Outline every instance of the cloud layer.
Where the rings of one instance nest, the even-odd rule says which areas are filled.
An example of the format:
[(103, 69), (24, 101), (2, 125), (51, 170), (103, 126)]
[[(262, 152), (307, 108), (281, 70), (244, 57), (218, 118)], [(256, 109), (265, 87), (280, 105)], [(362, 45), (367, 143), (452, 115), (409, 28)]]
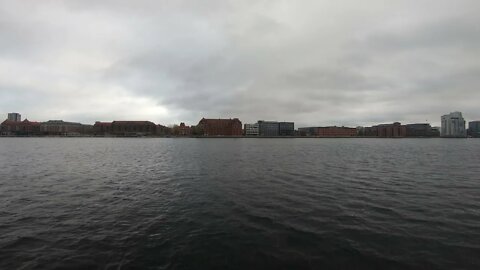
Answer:
[(480, 2), (463, 0), (453, 1), (434, 0), (412, 1), (408, 0), (322, 1), (230, 1), (226, 0), (126, 1), (14, 1), (0, 0), (0, 113), (17, 111), (33, 120), (65, 119), (91, 123), (97, 120), (151, 120), (165, 125), (182, 121), (195, 125), (201, 117), (238, 117), (244, 122), (253, 122), (260, 119), (296, 121), (296, 126), (315, 125), (347, 125), (351, 126), (398, 121), (408, 123), (429, 121), (438, 126), (440, 115), (456, 110), (462, 111), (467, 120), (480, 120), (480, 27)]

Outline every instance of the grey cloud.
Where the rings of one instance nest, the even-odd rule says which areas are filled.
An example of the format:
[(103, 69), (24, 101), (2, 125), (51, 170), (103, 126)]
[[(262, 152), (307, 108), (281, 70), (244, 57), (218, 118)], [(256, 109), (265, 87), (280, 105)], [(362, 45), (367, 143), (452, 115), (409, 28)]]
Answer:
[(400, 32), (388, 31), (375, 33), (367, 38), (368, 45), (376, 49), (380, 49), (387, 53), (394, 51), (402, 51), (416, 49), (423, 49), (432, 50), (442, 48), (465, 49), (477, 49), (480, 45), (480, 30), (477, 26), (480, 22), (480, 18), (464, 17), (450, 18), (436, 22), (431, 22), (425, 25), (421, 25), (418, 29), (414, 29), (406, 32)]

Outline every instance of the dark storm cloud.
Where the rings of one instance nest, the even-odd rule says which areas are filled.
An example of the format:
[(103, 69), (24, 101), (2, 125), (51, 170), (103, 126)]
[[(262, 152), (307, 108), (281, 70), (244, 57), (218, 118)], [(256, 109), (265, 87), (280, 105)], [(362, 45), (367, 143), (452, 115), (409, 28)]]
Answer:
[(480, 41), (479, 18), (475, 13), (480, 7), (477, 1), (392, 1), (387, 5), (382, 1), (300, 1), (150, 1), (41, 1), (43, 2), (0, 1), (0, 86), (2, 111), (19, 111), (40, 119), (61, 118), (90, 122), (97, 120), (128, 119), (148, 119), (166, 124), (183, 121), (194, 125), (201, 117), (239, 117), (245, 122), (267, 119), (291, 120), (300, 125), (359, 125), (393, 121), (418, 122), (428, 120), (438, 125), (439, 115), (455, 110), (463, 110), (467, 118), (480, 118), (480, 114), (474, 101), (479, 99)]

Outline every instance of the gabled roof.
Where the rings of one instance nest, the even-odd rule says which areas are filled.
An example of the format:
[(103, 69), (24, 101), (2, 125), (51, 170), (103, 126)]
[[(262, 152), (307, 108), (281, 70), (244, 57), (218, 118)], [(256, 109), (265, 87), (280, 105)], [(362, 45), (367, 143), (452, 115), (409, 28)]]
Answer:
[(28, 119), (24, 119), (26, 120), (22, 121), (22, 124), (29, 125), (40, 125), (40, 123), (35, 121), (29, 121)]
[(18, 122), (11, 121), (7, 119), (8, 120), (4, 120), (1, 124), (2, 125), (11, 125), (13, 122), (13, 124)]
[(10, 126), (34, 125), (40, 125), (40, 123), (38, 122), (28, 121), (30, 120), (26, 119), (20, 122), (13, 121), (7, 120), (4, 121), (0, 124), (5, 126), (7, 125)]
[(75, 122), (68, 122), (61, 120), (50, 120), (46, 122), (41, 123), (43, 124), (52, 125), (82, 125), (81, 123)]
[(237, 118), (229, 119), (212, 119), (202, 118), (199, 123), (220, 123), (224, 122), (228, 123), (233, 122), (239, 122), (241, 121)]

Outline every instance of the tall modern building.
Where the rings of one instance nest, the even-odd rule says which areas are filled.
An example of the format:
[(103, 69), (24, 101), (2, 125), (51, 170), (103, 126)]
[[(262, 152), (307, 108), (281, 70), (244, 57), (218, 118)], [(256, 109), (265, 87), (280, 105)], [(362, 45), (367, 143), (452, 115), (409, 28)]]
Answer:
[(441, 118), (441, 136), (444, 137), (458, 138), (462, 138), (466, 137), (467, 133), (466, 135), (465, 121), (463, 117), (461, 112), (452, 112), (452, 113), (445, 115), (444, 114)]
[(17, 113), (8, 113), (8, 120), (14, 122), (21, 122), (21, 114)]
[(480, 121), (471, 121), (473, 122), (469, 122), (469, 127), (468, 131), (470, 136), (478, 138), (480, 138)]

